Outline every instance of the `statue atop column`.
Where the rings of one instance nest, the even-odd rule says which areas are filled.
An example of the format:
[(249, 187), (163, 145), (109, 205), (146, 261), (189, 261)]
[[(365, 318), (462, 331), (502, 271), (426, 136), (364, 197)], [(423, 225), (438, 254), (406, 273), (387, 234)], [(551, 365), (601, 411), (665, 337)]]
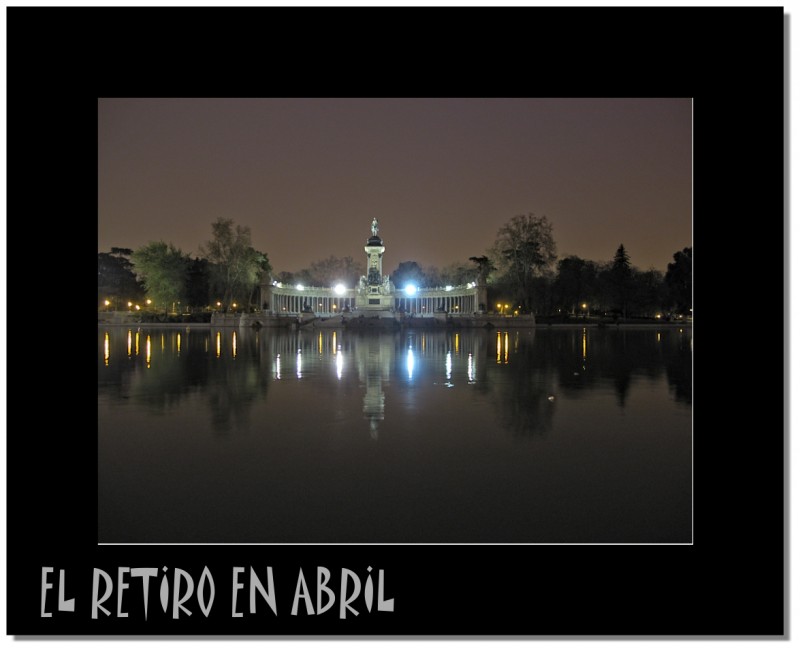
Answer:
[(373, 218), (371, 227), (371, 231), (373, 236), (377, 236), (378, 230), (378, 222), (376, 218)]

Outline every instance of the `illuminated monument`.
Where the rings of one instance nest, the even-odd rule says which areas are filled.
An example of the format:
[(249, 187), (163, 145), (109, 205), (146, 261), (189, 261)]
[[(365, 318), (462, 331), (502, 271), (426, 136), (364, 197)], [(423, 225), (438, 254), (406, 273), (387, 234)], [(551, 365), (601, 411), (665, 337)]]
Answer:
[(368, 258), (367, 275), (360, 278), (356, 291), (356, 309), (361, 310), (371, 315), (375, 315), (379, 312), (393, 312), (395, 305), (395, 288), (389, 277), (382, 275), (382, 257), (385, 250), (382, 239), (378, 235), (378, 224), (377, 219), (373, 219), (371, 229), (372, 234), (364, 248)]
[(389, 277), (382, 274), (382, 258), (386, 248), (378, 232), (378, 220), (372, 219), (371, 234), (364, 248), (368, 259), (366, 276), (361, 276), (355, 288), (348, 288), (341, 284), (330, 287), (308, 287), (298, 284), (288, 284), (274, 281), (261, 287), (265, 315), (297, 318), (301, 324), (312, 323), (321, 327), (335, 315), (338, 324), (353, 324), (354, 319), (387, 319), (394, 323), (407, 318), (434, 320), (444, 322), (454, 317), (464, 319), (485, 313), (487, 306), (486, 279), (476, 272), (476, 280), (460, 286), (421, 288), (411, 284), (401, 289), (396, 288)]

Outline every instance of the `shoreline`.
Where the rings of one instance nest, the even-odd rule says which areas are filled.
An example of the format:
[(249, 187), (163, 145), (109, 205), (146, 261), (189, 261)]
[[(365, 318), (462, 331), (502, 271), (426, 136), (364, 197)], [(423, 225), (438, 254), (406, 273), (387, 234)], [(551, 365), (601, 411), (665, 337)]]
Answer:
[[(585, 323), (532, 323), (515, 322), (512, 318), (502, 322), (498, 319), (482, 325), (463, 323), (441, 323), (435, 322), (425, 323), (419, 320), (403, 323), (398, 322), (396, 326), (375, 328), (349, 326), (345, 323), (327, 324), (310, 324), (302, 326), (300, 330), (323, 330), (342, 329), (357, 332), (368, 330), (413, 329), (440, 330), (469, 329), (499, 330), (512, 329), (544, 329), (553, 328), (558, 329), (571, 328), (575, 329), (592, 328), (596, 329), (667, 328), (692, 328), (693, 322), (629, 323), (622, 322), (618, 323), (593, 322)], [(254, 329), (254, 326), (245, 324), (213, 324), (209, 322), (185, 323), (146, 323), (130, 321), (112, 323), (108, 322), (98, 322), (98, 328), (111, 327), (174, 329), (211, 329), (215, 328), (228, 329), (237, 328)], [(296, 329), (296, 323), (284, 323), (276, 325), (263, 325), (257, 329), (273, 330)]]

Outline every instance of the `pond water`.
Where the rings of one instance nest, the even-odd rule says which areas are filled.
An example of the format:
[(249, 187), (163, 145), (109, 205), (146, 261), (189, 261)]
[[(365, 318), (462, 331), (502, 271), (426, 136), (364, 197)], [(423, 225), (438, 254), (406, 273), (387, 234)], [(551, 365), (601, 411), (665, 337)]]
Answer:
[(100, 543), (684, 543), (692, 541), (692, 328), (558, 328), (360, 333), (344, 330), (304, 331), (116, 326), (98, 328), (98, 534)]

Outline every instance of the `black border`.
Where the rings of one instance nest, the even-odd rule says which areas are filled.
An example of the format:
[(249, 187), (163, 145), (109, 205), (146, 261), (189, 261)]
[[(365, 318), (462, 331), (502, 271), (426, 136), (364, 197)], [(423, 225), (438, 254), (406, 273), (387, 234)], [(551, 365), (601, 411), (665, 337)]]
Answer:
[[(47, 311), (8, 309), (7, 566), (7, 633), (19, 636), (79, 635), (620, 636), (781, 636), (787, 633), (786, 603), (784, 383), (784, 21), (782, 8), (281, 8), (8, 8), (7, 14), (8, 119), (8, 306), (30, 305), (30, 287), (49, 295)], [(95, 300), (91, 281), (96, 235), (97, 98), (103, 96), (613, 96), (694, 97), (695, 403), (695, 544), (690, 546), (324, 546), (292, 547), (96, 546), (96, 418), (93, 390), (95, 335), (81, 317)], [(292, 618), (281, 603), (282, 614), (231, 619), (225, 602), (231, 566), (275, 567), (276, 579), (292, 582), (299, 566), (310, 575), (315, 567), (384, 568), (397, 611), (340, 620), (332, 609), (326, 616)], [(89, 618), (92, 567), (112, 571), (119, 566), (182, 567), (197, 577), (205, 565), (218, 577), (218, 600), (210, 618), (165, 619), (151, 590), (151, 619)], [(66, 569), (67, 597), (78, 596), (78, 611), (40, 618), (41, 567)], [(64, 355), (59, 368), (38, 367), (33, 348), (38, 337)], [(759, 278), (759, 296), (748, 295), (740, 280)], [(731, 306), (753, 317), (730, 316)]]

